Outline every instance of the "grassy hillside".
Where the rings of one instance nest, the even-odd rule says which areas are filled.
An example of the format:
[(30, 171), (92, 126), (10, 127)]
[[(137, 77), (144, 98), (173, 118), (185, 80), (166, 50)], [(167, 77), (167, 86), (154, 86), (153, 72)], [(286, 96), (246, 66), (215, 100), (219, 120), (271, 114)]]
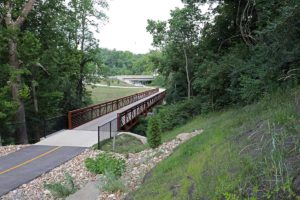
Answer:
[(88, 86), (87, 89), (91, 94), (92, 100), (94, 104), (100, 103), (116, 99), (127, 96), (131, 95), (148, 90), (150, 89), (148, 88), (121, 88), (103, 87), (94, 87)]
[(107, 79), (102, 79), (96, 83), (100, 84), (112, 86), (118, 86), (131, 87), (135, 87), (135, 86), (119, 80), (117, 79), (109, 78), (105, 78)]
[[(148, 148), (149, 148), (149, 146), (145, 144), (144, 144), (138, 139), (132, 136), (124, 134), (123, 134), (116, 136), (115, 146), (115, 150), (114, 152), (122, 154), (135, 153), (142, 151)], [(101, 142), (101, 150), (103, 151), (112, 152), (113, 150), (113, 139), (109, 139)], [(96, 149), (98, 148), (98, 144), (95, 144), (93, 148)]]
[(290, 92), (280, 92), (275, 95), (267, 96), (259, 103), (241, 108), (233, 109), (204, 116), (200, 116), (184, 126), (164, 134), (164, 141), (174, 138), (178, 133), (191, 131), (197, 129), (204, 128), (203, 134), (196, 137), (178, 148), (169, 158), (158, 165), (151, 173), (140, 189), (130, 194), (127, 199), (142, 200), (150, 200), (157, 199), (161, 200), (209, 199), (299, 199), (300, 189), (300, 89)]

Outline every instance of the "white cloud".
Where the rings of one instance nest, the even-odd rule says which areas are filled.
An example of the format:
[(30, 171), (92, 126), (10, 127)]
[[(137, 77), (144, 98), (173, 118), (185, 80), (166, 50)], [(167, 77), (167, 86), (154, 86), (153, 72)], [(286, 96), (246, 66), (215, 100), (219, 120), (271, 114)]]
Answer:
[(109, 0), (110, 9), (106, 12), (109, 18), (109, 22), (105, 26), (100, 28), (100, 33), (96, 34), (96, 38), (100, 40), (100, 47), (103, 47), (111, 49), (123, 50), (127, 50), (131, 51), (135, 53), (145, 53), (149, 51), (152, 47), (151, 45), (152, 41), (152, 36), (146, 32), (147, 19), (162, 20), (166, 20), (170, 18), (170, 10), (172, 10), (176, 7), (181, 7), (183, 6), (180, 0)]

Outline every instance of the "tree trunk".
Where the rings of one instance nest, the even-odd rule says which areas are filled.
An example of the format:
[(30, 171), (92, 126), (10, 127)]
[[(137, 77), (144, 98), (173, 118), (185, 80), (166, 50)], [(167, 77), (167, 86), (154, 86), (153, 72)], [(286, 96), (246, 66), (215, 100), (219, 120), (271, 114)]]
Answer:
[(80, 104), (81, 105), (82, 105), (83, 97), (83, 88), (84, 86), (83, 81), (84, 77), (83, 73), (84, 67), (84, 63), (81, 63), (80, 66), (80, 72), (78, 84), (77, 91)]
[[(12, 96), (14, 101), (18, 104), (18, 108), (16, 112), (15, 119), (16, 124), (17, 122), (16, 129), (15, 133), (16, 135), (16, 143), (19, 144), (27, 144), (28, 142), (27, 130), (26, 126), (26, 122), (25, 109), (24, 104), (19, 94), (21, 81), (21, 75), (17, 73), (14, 82), (13, 80), (11, 85), (12, 89)], [(13, 70), (19, 70), (19, 63), (17, 55), (17, 43), (15, 39), (16, 38), (13, 38), (9, 40), (9, 63)]]
[(80, 49), (82, 53), (83, 56), (80, 64), (79, 79), (77, 88), (77, 92), (80, 104), (81, 105), (82, 105), (83, 99), (83, 91), (84, 83), (83, 85), (84, 75), (84, 69), (85, 65), (84, 56), (85, 56), (84, 49), (85, 37), (86, 29), (86, 17), (84, 14), (81, 18), (81, 42)]
[[(14, 101), (18, 104), (18, 108), (15, 115), (16, 129), (15, 133), (16, 135), (16, 142), (19, 144), (27, 144), (28, 140), (26, 122), (25, 109), (24, 104), (19, 94), (21, 82), (21, 75), (17, 73), (13, 80), (11, 84), (12, 90), (12, 97)], [(15, 21), (12, 19), (13, 5), (10, 1), (6, 1), (4, 6), (6, 12), (4, 16), (5, 22), (6, 27), (13, 29), (20, 29), (24, 23), (26, 18), (32, 9), (34, 4), (36, 0), (28, 0), (25, 4), (20, 14)], [(17, 41), (16, 36), (11, 36), (8, 43), (9, 57), (9, 64), (14, 71), (18, 71), (20, 69), (20, 65), (17, 53)]]
[(33, 101), (34, 105), (35, 113), (38, 113), (39, 112), (38, 105), (38, 101), (36, 93), (36, 85), (34, 80), (31, 81), (32, 93)]
[(187, 54), (185, 48), (182, 50), (184, 50), (185, 62), (186, 77), (187, 79), (187, 86), (188, 90), (187, 88), (188, 92), (187, 90), (188, 96), (187, 96), (189, 100), (191, 96), (191, 82), (189, 74), (188, 65), (188, 61)]

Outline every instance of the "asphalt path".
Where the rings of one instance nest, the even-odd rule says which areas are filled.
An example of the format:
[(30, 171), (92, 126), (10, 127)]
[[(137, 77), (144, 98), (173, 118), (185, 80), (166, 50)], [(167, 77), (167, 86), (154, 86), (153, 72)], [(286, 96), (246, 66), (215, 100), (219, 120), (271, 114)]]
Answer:
[(45, 173), (59, 166), (73, 158), (83, 152), (87, 148), (75, 147), (68, 147), (46, 146), (40, 146), (34, 145), (22, 149), (18, 151), (7, 155), (0, 158), (0, 196), (4, 195), (10, 191), (15, 189), (23, 184), (27, 183)]
[[(1, 196), (17, 188), (23, 184), (27, 183), (41, 175), (61, 165), (83, 152), (86, 148), (91, 146), (97, 142), (97, 130), (99, 125), (103, 125), (110, 121), (112, 121), (117, 118), (117, 113), (121, 112), (142, 102), (164, 91), (161, 88), (159, 92), (154, 94), (141, 100), (122, 108), (116, 111), (94, 120), (72, 130), (61, 131), (53, 135), (34, 145), (22, 149), (16, 152), (0, 157), (0, 196)], [(116, 128), (116, 124), (112, 124), (114, 129)], [(106, 135), (109, 134), (107, 131)]]

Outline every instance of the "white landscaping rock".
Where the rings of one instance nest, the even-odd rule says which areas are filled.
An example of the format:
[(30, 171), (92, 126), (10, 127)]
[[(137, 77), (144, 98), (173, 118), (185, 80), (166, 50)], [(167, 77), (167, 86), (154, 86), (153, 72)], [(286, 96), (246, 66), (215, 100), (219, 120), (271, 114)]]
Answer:
[(45, 174), (44, 174), (28, 183), (23, 185), (16, 189), (3, 196), (1, 196), (1, 200), (14, 200), (18, 199), (23, 200), (41, 200), (39, 199), (48, 200), (54, 200), (54, 198), (49, 191), (44, 188), (44, 184), (47, 183), (61, 182), (65, 181), (65, 173), (69, 173), (74, 179), (75, 184), (80, 188), (84, 187), (88, 182), (96, 180), (96, 175), (86, 170), (85, 164), (84, 162), (86, 158), (92, 158), (102, 152), (91, 150), (87, 150), (69, 161)]
[(66, 198), (66, 200), (96, 200), (99, 195), (100, 192), (98, 182), (96, 181), (89, 183), (80, 190)]
[(201, 134), (203, 131), (204, 130), (195, 130), (194, 132), (190, 133), (184, 133), (177, 135), (176, 139), (178, 139), (182, 141), (186, 141), (197, 135)]
[[(86, 184), (97, 181), (100, 177), (88, 171), (87, 170), (84, 162), (86, 158), (94, 158), (99, 154), (104, 152), (95, 150), (86, 150), (86, 151), (60, 166), (26, 184), (25, 184), (1, 197), (1, 200), (41, 200), (39, 199), (48, 200), (54, 200), (54, 198), (49, 191), (44, 188), (44, 184), (47, 183), (61, 182), (65, 181), (65, 173), (69, 173), (74, 179), (75, 184), (80, 188), (89, 188), (92, 184), (88, 185)], [(161, 161), (167, 158), (177, 146), (197, 135), (203, 132), (203, 130), (198, 130), (191, 133), (184, 133), (179, 135), (173, 140), (165, 143), (155, 149), (147, 149), (141, 152), (135, 154), (129, 153), (126, 162), (126, 169), (121, 178), (124, 182), (129, 192), (137, 189), (142, 183), (143, 179), (147, 173), (157, 165)], [(127, 195), (119, 192), (112, 194), (101, 191), (98, 200), (117, 200), (122, 199)], [(8, 147), (4, 151), (2, 146), (0, 149), (0, 155), (3, 154), (14, 151), (25, 146), (20, 146), (18, 147)], [(116, 157), (125, 159), (125, 156), (120, 154), (114, 153), (115, 158)], [(92, 191), (96, 191), (94, 187)], [(86, 198), (80, 198), (83, 200)]]
[(0, 157), (4, 156), (17, 151), (25, 147), (31, 146), (29, 145), (10, 145), (8, 146), (0, 146)]
[[(146, 174), (152, 169), (161, 161), (167, 158), (173, 151), (177, 146), (190, 139), (202, 133), (204, 130), (197, 130), (191, 133), (184, 133), (179, 135), (173, 140), (169, 142), (163, 144), (155, 149), (148, 149), (138, 153), (134, 154), (128, 154), (128, 158), (126, 162), (126, 170), (121, 178), (124, 182), (129, 192), (137, 189), (141, 185)], [(113, 195), (102, 191), (99, 196), (97, 200), (119, 200), (123, 199), (127, 194), (117, 193)]]

